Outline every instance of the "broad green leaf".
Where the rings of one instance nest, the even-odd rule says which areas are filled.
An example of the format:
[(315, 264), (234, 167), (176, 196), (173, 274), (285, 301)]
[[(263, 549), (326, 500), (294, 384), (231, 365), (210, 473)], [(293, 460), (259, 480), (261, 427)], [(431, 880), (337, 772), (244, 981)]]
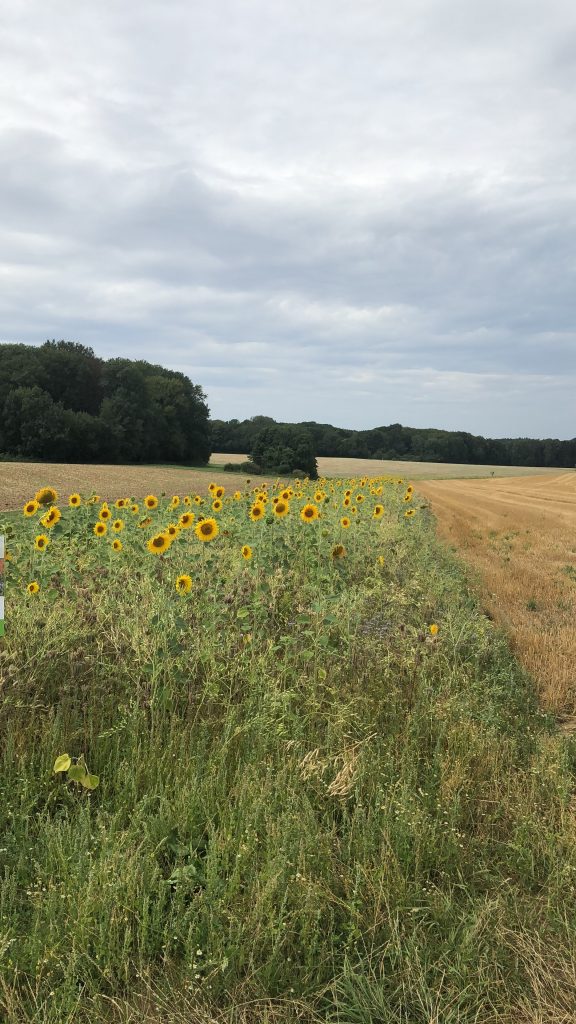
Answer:
[(236, 617), (239, 619), (245, 619), (249, 617), (250, 613), (250, 609), (246, 607), (243, 607), (237, 610)]
[(68, 773), (68, 778), (73, 781), (77, 782), (81, 782), (82, 778), (86, 775), (85, 769), (82, 765), (78, 764), (70, 766)]
[(80, 782), (83, 787), (89, 790), (94, 790), (99, 784), (99, 776), (91, 774), (86, 774), (80, 778)]
[(66, 772), (70, 768), (71, 764), (71, 757), (67, 753), (60, 755), (56, 758), (53, 769), (53, 773)]

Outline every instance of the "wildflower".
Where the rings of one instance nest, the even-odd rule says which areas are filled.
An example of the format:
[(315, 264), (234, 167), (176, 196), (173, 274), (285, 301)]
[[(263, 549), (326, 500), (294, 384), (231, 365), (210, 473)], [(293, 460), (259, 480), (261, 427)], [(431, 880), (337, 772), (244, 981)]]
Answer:
[(378, 504), (374, 506), (373, 514), (373, 518), (377, 519), (382, 517), (385, 511), (383, 506), (379, 504)]
[(35, 546), (36, 550), (41, 551), (46, 549), (50, 542), (48, 536), (41, 534), (35, 537)]
[(120, 519), (118, 519), (114, 521), (112, 525), (112, 529), (117, 533), (121, 532), (124, 528), (124, 521)]
[(110, 509), (109, 509), (107, 505), (103, 505), (100, 510), (99, 514), (99, 518), (101, 522), (106, 522), (111, 519), (112, 513)]
[(341, 525), (344, 529), (348, 529), (349, 528), (351, 524), (351, 520), (347, 517), (342, 517), (340, 521)]
[(100, 537), (104, 536), (107, 532), (107, 527), (106, 523), (102, 522), (97, 522), (94, 526), (93, 531), (96, 536)]
[(114, 551), (121, 551), (123, 548), (122, 542), (117, 538), (115, 538), (111, 545)]
[(434, 623), (429, 626), (429, 631), (432, 636), (436, 636), (438, 634), (439, 628), (437, 624)]
[(54, 488), (48, 487), (44, 487), (35, 493), (35, 500), (41, 505), (51, 505), (56, 503), (58, 496)]
[(192, 579), (188, 574), (183, 574), (176, 578), (175, 587), (178, 592), (182, 594), (189, 593), (192, 588)]
[(77, 493), (72, 493), (69, 497), (68, 501), (69, 507), (75, 508), (80, 506), (82, 502), (81, 496)]
[(210, 541), (216, 537), (219, 531), (219, 528), (216, 520), (212, 518), (208, 518), (200, 521), (195, 528), (196, 537), (202, 542), (206, 542)]
[(36, 499), (32, 499), (25, 504), (23, 508), (23, 512), (24, 516), (28, 517), (32, 517), (36, 512), (40, 506), (40, 503)]
[(343, 544), (336, 544), (332, 550), (332, 558), (336, 560), (345, 557), (346, 553), (346, 550)]
[(179, 524), (182, 529), (189, 529), (192, 525), (195, 517), (193, 513), (186, 512), (182, 513), (179, 519)]
[(149, 552), (159, 555), (164, 553), (170, 546), (170, 539), (166, 533), (159, 533), (151, 538), (147, 543), (147, 548)]
[(379, 555), (381, 556), (378, 556), (377, 561), (378, 565), (383, 566), (384, 566), (385, 562), (385, 559), (383, 555)]
[(241, 550), (242, 556), (245, 560), (250, 560), (252, 557), (252, 548), (248, 545), (244, 545)]
[(276, 504), (274, 508), (274, 515), (279, 518), (284, 518), (288, 514), (289, 510), (289, 506), (288, 502), (283, 500), (279, 499)]
[(158, 498), (154, 495), (149, 495), (145, 496), (144, 502), (145, 506), (150, 510), (156, 509), (158, 505)]
[(223, 504), (221, 500), (217, 498), (213, 501), (212, 506), (213, 511), (218, 512), (222, 510)]
[(31, 581), (27, 586), (27, 590), (28, 594), (33, 595), (37, 594), (40, 590), (40, 586), (37, 581)]
[(319, 511), (316, 505), (311, 503), (305, 505), (302, 509), (300, 513), (301, 521), (307, 522), (311, 522), (319, 518)]
[(61, 517), (61, 512), (56, 506), (52, 506), (46, 514), (41, 518), (40, 522), (47, 528), (51, 528), (58, 523)]

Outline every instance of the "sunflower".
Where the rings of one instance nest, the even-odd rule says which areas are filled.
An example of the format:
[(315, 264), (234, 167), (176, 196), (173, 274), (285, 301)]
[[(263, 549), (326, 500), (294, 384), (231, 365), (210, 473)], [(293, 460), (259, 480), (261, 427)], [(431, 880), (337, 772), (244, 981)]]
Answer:
[(429, 631), (432, 636), (434, 636), (438, 634), (439, 628), (437, 624), (434, 623), (429, 626)]
[(115, 538), (111, 545), (113, 550), (116, 551), (121, 551), (123, 548), (122, 542), (117, 538)]
[(116, 533), (120, 533), (124, 528), (124, 521), (120, 519), (118, 519), (113, 522), (112, 527), (112, 528)]
[(173, 495), (172, 499), (170, 504), (172, 508), (177, 508), (180, 504), (180, 497), (177, 495)]
[(93, 531), (96, 536), (100, 537), (104, 536), (107, 532), (107, 527), (106, 523), (102, 522), (97, 522), (94, 526)]
[(61, 517), (61, 512), (56, 506), (52, 506), (39, 521), (47, 528), (51, 528), (57, 524)]
[(152, 518), (150, 517), (146, 517), (138, 524), (138, 528), (143, 529), (150, 525), (152, 522)]
[(252, 557), (252, 548), (248, 545), (244, 545), (241, 550), (242, 556), (245, 560), (250, 560)]
[(201, 542), (206, 542), (210, 541), (216, 537), (219, 531), (218, 525), (215, 519), (210, 518), (199, 521), (195, 529), (196, 536)]
[(373, 518), (377, 519), (383, 517), (385, 511), (383, 506), (379, 504), (376, 504), (373, 511)]
[(95, 494), (94, 493), (87, 501), (88, 504), (94, 504), (98, 503), (99, 500), (100, 502), (100, 496)]
[(302, 509), (300, 513), (300, 517), (303, 522), (311, 522), (319, 518), (319, 511), (316, 505), (310, 503), (305, 505)]
[(278, 518), (284, 518), (288, 514), (289, 510), (289, 506), (288, 502), (279, 499), (274, 508), (274, 515)]
[(220, 499), (224, 496), (225, 492), (225, 488), (222, 486), (218, 486), (213, 493), (214, 493), (215, 498)]
[(346, 498), (350, 498), (352, 493), (353, 492), (349, 489), (346, 489), (344, 493), (344, 495)]
[(180, 531), (179, 525), (170, 523), (164, 532), (167, 533), (171, 540), (174, 540), (178, 535)]
[(233, 498), (236, 502), (237, 501), (241, 500), (242, 496), (242, 493), (238, 490), (234, 492)]
[(361, 493), (356, 494), (356, 501), (359, 505), (360, 504), (365, 500), (365, 496)]
[(131, 512), (134, 514), (138, 514), (139, 510), (139, 505), (135, 503), (131, 505)]
[(114, 504), (117, 509), (122, 509), (128, 506), (129, 503), (127, 498), (118, 498)]
[(147, 548), (149, 552), (159, 555), (164, 553), (170, 546), (171, 542), (169, 536), (165, 533), (159, 533), (151, 538), (147, 543)]
[(156, 509), (158, 505), (158, 498), (154, 495), (150, 494), (145, 497), (144, 502), (145, 506), (150, 510)]
[(192, 588), (192, 579), (188, 574), (183, 574), (176, 578), (175, 587), (178, 593), (183, 594), (189, 593)]
[(208, 489), (211, 494), (216, 490), (217, 486), (214, 482), (210, 482), (208, 486)]
[(341, 525), (343, 528), (347, 529), (349, 528), (351, 524), (351, 520), (347, 517), (342, 517), (340, 521)]
[(35, 537), (35, 546), (36, 550), (41, 551), (45, 550), (48, 545), (49, 545), (50, 541), (47, 535), (41, 534)]
[(203, 503), (203, 499), (198, 495), (197, 494), (194, 498), (194, 503), (198, 505), (200, 505)]
[(287, 501), (289, 501), (292, 496), (293, 496), (293, 492), (291, 488), (286, 488), (288, 489), (283, 490), (280, 496), (282, 500)]
[(35, 495), (35, 500), (41, 505), (53, 505), (57, 501), (58, 495), (54, 488), (48, 487), (43, 487)]
[(415, 514), (415, 509), (410, 509), (406, 511), (405, 510), (404, 516), (408, 518), (414, 516)]
[(407, 503), (412, 501), (412, 499), (413, 495), (411, 491), (406, 491), (405, 495), (404, 493), (403, 501)]
[(265, 510), (263, 505), (259, 502), (255, 502), (252, 506), (249, 515), (250, 519), (254, 522), (258, 521), (264, 518), (265, 514)]
[(28, 517), (32, 517), (36, 512), (40, 506), (40, 503), (36, 499), (32, 499), (25, 504), (23, 508), (23, 512), (24, 516)]
[(111, 518), (112, 514), (111, 510), (109, 509), (107, 505), (103, 505), (99, 513), (99, 518), (101, 522), (107, 522)]
[(193, 513), (186, 512), (182, 513), (179, 519), (179, 524), (182, 529), (189, 529), (192, 525), (195, 517)]
[(27, 585), (26, 589), (28, 594), (33, 595), (37, 594), (40, 590), (40, 586), (37, 581), (32, 581)]
[(183, 503), (188, 506), (191, 505), (191, 499), (190, 495), (185, 495), (183, 499)]
[(221, 500), (217, 498), (212, 502), (212, 507), (213, 511), (218, 512), (222, 510), (223, 504)]
[(350, 497), (345, 497), (343, 500), (343, 506), (346, 507), (346, 508), (350, 506), (351, 502), (351, 501)]
[(377, 559), (377, 563), (378, 565), (383, 566), (385, 565), (385, 559), (383, 555), (379, 555)]
[(321, 490), (317, 490), (315, 493), (314, 497), (315, 501), (319, 503), (323, 501), (325, 497), (325, 493)]
[(332, 558), (335, 560), (344, 558), (346, 554), (346, 550), (343, 544), (336, 544), (332, 550)]
[(80, 494), (74, 493), (69, 496), (68, 503), (69, 507), (75, 508), (81, 506), (82, 500)]

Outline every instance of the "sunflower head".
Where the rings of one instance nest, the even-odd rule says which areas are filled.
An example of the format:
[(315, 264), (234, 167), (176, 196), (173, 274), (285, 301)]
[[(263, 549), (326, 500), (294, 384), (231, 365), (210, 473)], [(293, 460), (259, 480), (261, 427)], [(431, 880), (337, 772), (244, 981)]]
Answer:
[(178, 576), (175, 582), (175, 587), (178, 593), (183, 594), (189, 593), (192, 588), (192, 579), (188, 574), (183, 574)]
[(120, 533), (124, 528), (124, 521), (120, 519), (116, 519), (112, 524), (112, 528), (116, 533)]
[(432, 636), (436, 636), (438, 634), (439, 628), (437, 624), (434, 623), (429, 626), (429, 631)]
[(373, 511), (373, 518), (377, 519), (382, 517), (384, 513), (384, 507), (380, 504), (376, 504)]
[(28, 517), (32, 517), (40, 507), (40, 503), (35, 499), (32, 499), (26, 503), (23, 508), (23, 512), (24, 516)]
[(36, 581), (32, 581), (27, 585), (26, 589), (28, 594), (33, 595), (37, 594), (40, 589), (40, 584)]
[(250, 560), (252, 557), (252, 548), (248, 545), (244, 545), (241, 550), (242, 556), (245, 560)]
[(93, 530), (94, 534), (99, 537), (104, 536), (107, 532), (107, 523), (99, 521), (95, 524)]
[(179, 524), (182, 529), (189, 529), (192, 525), (195, 517), (193, 513), (187, 512), (181, 514), (179, 520)]
[(180, 504), (180, 499), (179, 495), (173, 495), (170, 504), (171, 508), (175, 508), (179, 506)]
[(300, 515), (302, 521), (309, 523), (319, 518), (319, 511), (316, 505), (311, 503), (307, 503), (301, 510)]
[(173, 541), (178, 535), (180, 531), (180, 527), (179, 524), (174, 524), (172, 523), (168, 525), (165, 531)]
[(56, 506), (52, 506), (45, 514), (40, 520), (42, 524), (47, 528), (51, 528), (56, 525), (59, 521), (61, 517), (61, 512)]
[(112, 514), (110, 510), (107, 505), (103, 505), (99, 513), (99, 517), (100, 521), (105, 522), (111, 519)]
[(346, 517), (342, 517), (340, 521), (341, 523), (342, 528), (347, 529), (351, 526), (351, 522), (350, 518)]
[(255, 502), (252, 506), (249, 515), (250, 519), (254, 522), (258, 521), (264, 518), (265, 514), (265, 510), (263, 505), (259, 502)]
[(223, 505), (222, 501), (218, 498), (216, 498), (212, 503), (212, 507), (213, 511), (217, 512), (221, 511)]
[(289, 505), (287, 501), (280, 499), (276, 503), (274, 509), (274, 513), (277, 518), (284, 518), (288, 514), (289, 510)]
[(213, 540), (217, 535), (219, 531), (218, 525), (215, 519), (210, 518), (199, 521), (195, 529), (196, 536), (200, 541), (205, 542)]
[(58, 496), (56, 490), (51, 487), (43, 487), (35, 495), (35, 500), (41, 505), (53, 505), (57, 500)]
[(121, 551), (123, 548), (122, 542), (117, 538), (115, 538), (112, 543), (112, 549), (115, 551)]
[(148, 542), (147, 547), (148, 551), (154, 554), (159, 555), (163, 554), (170, 546), (171, 541), (169, 536), (164, 532), (154, 535)]
[(415, 514), (415, 510), (413, 509), (407, 509), (409, 510), (405, 511), (404, 515), (406, 518), (410, 518), (414, 516)]
[(144, 503), (147, 509), (152, 510), (157, 508), (158, 504), (158, 498), (154, 495), (149, 495), (145, 496)]
[(36, 550), (41, 551), (46, 549), (50, 542), (48, 536), (44, 534), (41, 534), (35, 537), (35, 546)]
[(82, 502), (81, 496), (77, 493), (74, 493), (69, 496), (68, 503), (69, 507), (75, 508), (80, 506)]
[(138, 514), (139, 510), (139, 504), (135, 503), (131, 505), (131, 512), (134, 514)]
[(214, 493), (215, 498), (219, 499), (223, 498), (223, 497), (225, 493), (225, 488), (222, 486), (218, 486), (213, 493)]
[(346, 550), (343, 544), (336, 544), (332, 550), (332, 559), (336, 560), (344, 558), (346, 554)]

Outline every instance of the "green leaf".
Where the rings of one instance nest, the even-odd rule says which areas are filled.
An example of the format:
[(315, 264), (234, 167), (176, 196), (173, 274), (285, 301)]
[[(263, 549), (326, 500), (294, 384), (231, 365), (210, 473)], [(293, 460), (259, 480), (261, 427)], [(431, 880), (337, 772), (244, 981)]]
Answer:
[(308, 661), (309, 661), (314, 658), (314, 651), (308, 650), (306, 650), (301, 652), (301, 656), (303, 660)]
[(247, 619), (250, 615), (250, 609), (246, 607), (243, 607), (237, 610), (236, 617), (239, 619)]
[(99, 776), (91, 774), (86, 774), (79, 779), (80, 783), (85, 789), (92, 790), (96, 789), (99, 784)]
[(55, 761), (53, 769), (53, 773), (67, 772), (71, 765), (71, 757), (66, 753), (58, 756)]
[(68, 777), (71, 781), (80, 782), (85, 775), (86, 774), (85, 769), (81, 764), (77, 764), (70, 767), (68, 773)]

